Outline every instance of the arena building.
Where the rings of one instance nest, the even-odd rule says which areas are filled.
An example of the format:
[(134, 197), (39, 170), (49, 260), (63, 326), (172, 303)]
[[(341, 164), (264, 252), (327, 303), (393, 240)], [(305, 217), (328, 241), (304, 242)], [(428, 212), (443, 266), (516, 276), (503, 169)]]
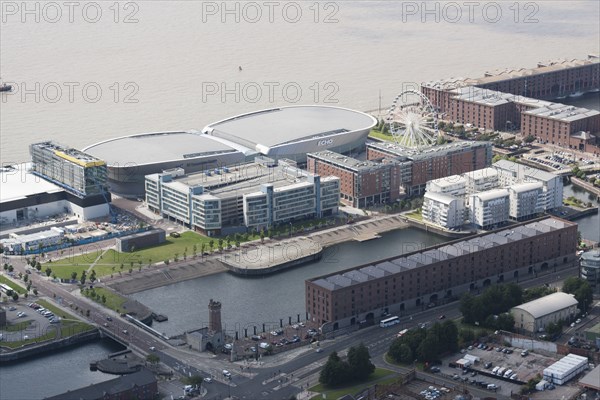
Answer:
[(376, 119), (364, 113), (338, 107), (318, 106), (292, 106), (270, 109), (239, 115), (207, 125), (202, 131), (161, 132), (133, 135), (104, 141), (87, 147), (85, 151), (108, 162), (108, 181), (111, 192), (128, 197), (144, 197), (144, 176), (175, 168), (181, 168), (187, 173), (199, 172), (251, 161), (257, 156), (263, 155), (273, 159), (291, 159), (303, 165), (306, 161), (306, 153), (330, 149), (344, 154), (362, 148), (371, 129), (377, 123)]
[(525, 277), (572, 267), (579, 263), (576, 256), (577, 236), (577, 223), (551, 217), (457, 241), (437, 245), (418, 251), (307, 280), (305, 284), (306, 308), (311, 320), (320, 325), (325, 332), (358, 324), (363, 321), (370, 325), (388, 314), (402, 316), (410, 310), (423, 310), (427, 304), (441, 302), (470, 291), (475, 292), (492, 284), (519, 279)]

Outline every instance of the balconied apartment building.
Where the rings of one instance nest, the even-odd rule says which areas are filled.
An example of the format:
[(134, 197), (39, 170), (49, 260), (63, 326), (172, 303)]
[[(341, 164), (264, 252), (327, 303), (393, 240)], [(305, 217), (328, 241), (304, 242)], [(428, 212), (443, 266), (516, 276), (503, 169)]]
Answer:
[(424, 220), (446, 228), (454, 228), (463, 224), (449, 226), (447, 221), (455, 221), (455, 214), (438, 216), (427, 211), (432, 207), (439, 213), (449, 212), (454, 213), (456, 209), (447, 206), (452, 203), (449, 198), (443, 198), (443, 204), (436, 201), (430, 193), (444, 194), (461, 200), (465, 206), (464, 221), (482, 229), (498, 226), (510, 220), (521, 221), (532, 218), (545, 211), (550, 210), (562, 205), (562, 181), (560, 177), (554, 174), (505, 160), (500, 160), (488, 168), (448, 177), (428, 182), (425, 197), (425, 203), (422, 213)]
[(500, 160), (492, 165), (498, 173), (499, 185), (503, 187), (525, 182), (541, 182), (543, 186), (540, 201), (540, 205), (544, 211), (552, 210), (563, 205), (563, 186), (562, 177), (555, 174), (521, 164), (506, 160)]
[(487, 142), (460, 142), (427, 148), (423, 150), (406, 150), (393, 143), (368, 142), (367, 147), (367, 160), (377, 160), (385, 158), (393, 158), (403, 162), (399, 165), (400, 171), (400, 183), (403, 194), (410, 196), (422, 195), (425, 191), (427, 182), (433, 180), (463, 173), (490, 166), (492, 159), (492, 144)]
[(583, 253), (580, 258), (580, 274), (581, 278), (585, 279), (590, 285), (592, 289), (595, 294), (600, 294), (600, 249), (594, 249)]
[(464, 225), (465, 217), (465, 212), (464, 197), (453, 196), (442, 193), (430, 191), (425, 193), (422, 209), (422, 217), (424, 220), (443, 227), (452, 229), (454, 228), (458, 228)]
[(527, 183), (516, 184), (508, 187), (509, 197), (509, 217), (514, 220), (519, 221), (531, 218), (531, 216), (544, 212), (542, 201), (543, 201), (543, 184), (540, 182), (529, 182)]
[(379, 204), (384, 204), (396, 201), (401, 196), (400, 189), (402, 179), (406, 177), (408, 170), (408, 163), (388, 158), (384, 159), (379, 162), (359, 160), (330, 151), (323, 151), (307, 154), (307, 171), (322, 176), (336, 176), (340, 178), (340, 199), (342, 203), (359, 208), (364, 208)]
[(209, 235), (237, 232), (247, 229), (260, 229), (289, 222), (335, 214), (339, 204), (339, 179), (335, 177), (321, 177), (304, 171), (280, 161), (278, 166), (267, 166), (263, 163), (250, 163), (186, 175), (181, 168), (145, 176), (146, 200), (149, 208), (155, 212)]
[(441, 302), (469, 291), (474, 292), (493, 284), (518, 279), (540, 273), (553, 272), (577, 265), (576, 249), (577, 241), (577, 224), (554, 217), (550, 217), (489, 233), (481, 234), (475, 237), (438, 245), (419, 251), (307, 280), (305, 284), (305, 294), (306, 308), (311, 320), (322, 326), (324, 332), (355, 325), (365, 320), (369, 323), (376, 323), (388, 313), (401, 316), (416, 310), (421, 310), (429, 303)]
[(509, 220), (510, 200), (508, 189), (493, 189), (488, 191), (473, 194), (468, 197), (468, 218), (472, 225), (480, 229), (493, 229), (503, 225)]

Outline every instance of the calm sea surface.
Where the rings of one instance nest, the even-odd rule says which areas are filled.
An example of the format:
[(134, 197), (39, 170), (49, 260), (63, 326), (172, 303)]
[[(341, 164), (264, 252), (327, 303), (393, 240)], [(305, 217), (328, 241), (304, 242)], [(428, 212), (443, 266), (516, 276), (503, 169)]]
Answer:
[(533, 67), (539, 61), (561, 58), (583, 58), (600, 50), (600, 2), (594, 1), (495, 2), (496, 7), (454, 10), (451, 2), (428, 2), (428, 15), (419, 2), (373, 1), (349, 1), (324, 3), (298, 2), (292, 7), (280, 2), (271, 15), (266, 7), (254, 10), (238, 2), (227, 3), (233, 14), (226, 14), (220, 2), (186, 1), (136, 1), (127, 3), (99, 2), (99, 10), (82, 2), (71, 12), (58, 1), (59, 8), (43, 7), (43, 2), (28, 5), (34, 14), (23, 14), (22, 2), (15, 2), (17, 10), (2, 15), (0, 42), (0, 77), (15, 84), (15, 93), (0, 95), (0, 162), (5, 163), (27, 161), (29, 143), (50, 138), (78, 148), (117, 136), (160, 130), (198, 129), (221, 118), (266, 107), (314, 103), (344, 106), (360, 110), (378, 109), (380, 101), (384, 110), (398, 93), (423, 81), (452, 77), (479, 77), (486, 71), (502, 68)]

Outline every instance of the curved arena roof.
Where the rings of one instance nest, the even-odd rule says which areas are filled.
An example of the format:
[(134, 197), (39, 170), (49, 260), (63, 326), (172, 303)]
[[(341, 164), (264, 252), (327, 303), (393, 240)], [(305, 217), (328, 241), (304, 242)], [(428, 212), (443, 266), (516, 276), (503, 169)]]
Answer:
[(82, 150), (107, 162), (108, 166), (146, 165), (154, 163), (189, 159), (230, 153), (247, 151), (248, 149), (211, 138), (196, 131), (160, 132), (139, 134), (111, 139), (94, 144)]
[(225, 119), (208, 125), (203, 129), (204, 133), (223, 138), (256, 149), (264, 154), (268, 152), (269, 148), (320, 138), (325, 138), (357, 131), (370, 130), (377, 122), (376, 118), (364, 113), (339, 107), (312, 105), (306, 106), (293, 106), (269, 109), (243, 114)]

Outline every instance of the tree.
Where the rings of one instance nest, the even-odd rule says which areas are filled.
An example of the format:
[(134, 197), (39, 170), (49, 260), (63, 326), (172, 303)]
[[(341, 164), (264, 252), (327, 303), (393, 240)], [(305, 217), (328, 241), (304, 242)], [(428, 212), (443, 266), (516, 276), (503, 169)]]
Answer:
[(264, 243), (265, 235), (264, 231), (262, 229), (260, 232), (260, 237), (261, 243)]
[(8, 266), (8, 271), (11, 272), (13, 272), (14, 271), (14, 267), (11, 265)]
[(154, 365), (158, 364), (160, 361), (160, 357), (155, 354), (148, 354), (146, 357), (146, 361)]
[(36, 265), (35, 267), (38, 272), (40, 272), (42, 268), (42, 264), (38, 261), (36, 261)]
[(593, 301), (593, 291), (587, 280), (576, 277), (568, 277), (564, 282), (562, 290), (563, 292), (573, 294), (575, 298), (579, 304), (578, 308), (584, 312), (588, 310)]
[(369, 375), (375, 371), (375, 366), (371, 363), (370, 359), (370, 355), (368, 350), (362, 342), (356, 347), (350, 347), (348, 354), (348, 363), (350, 370), (352, 374), (352, 378), (358, 380), (363, 380), (367, 379)]
[(325, 385), (332, 386), (337, 386), (347, 382), (352, 375), (352, 373), (348, 364), (340, 359), (336, 352), (333, 352), (329, 357), (327, 362), (324, 366), (320, 373), (319, 382)]
[(212, 252), (214, 247), (214, 241), (212, 238), (209, 242), (210, 251)]
[(15, 291), (13, 291), (12, 294), (12, 298), (14, 301), (18, 301), (19, 297), (18, 293)]
[(524, 139), (525, 143), (533, 143), (531, 142), (535, 141), (535, 137), (531, 135), (529, 135)]
[(45, 270), (45, 272), (47, 276), (47, 277), (51, 277), (50, 276), (52, 272), (51, 268), (47, 267)]
[(77, 278), (77, 273), (78, 272), (74, 271), (71, 274), (71, 278), (72, 280), (76, 280)]
[(38, 294), (38, 292), (36, 288), (33, 289), (33, 294), (37, 296)]
[(26, 282), (28, 282), (28, 276), (26, 273), (24, 277), (23, 276), (23, 281)]
[(80, 281), (82, 285), (84, 285), (86, 281), (87, 276), (86, 275), (85, 271), (83, 271)]
[(437, 338), (432, 334), (428, 334), (418, 347), (417, 350), (417, 357), (420, 361), (429, 362), (437, 360), (439, 357), (439, 343)]

